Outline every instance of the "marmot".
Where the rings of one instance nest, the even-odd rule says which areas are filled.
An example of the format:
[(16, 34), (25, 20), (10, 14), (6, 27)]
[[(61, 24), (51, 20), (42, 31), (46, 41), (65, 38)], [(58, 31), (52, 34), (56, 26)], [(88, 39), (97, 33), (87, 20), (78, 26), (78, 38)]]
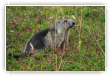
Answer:
[(54, 48), (60, 47), (62, 49), (65, 43), (67, 46), (68, 41), (69, 29), (75, 25), (75, 21), (68, 17), (64, 17), (66, 18), (60, 18), (56, 20), (54, 26), (52, 27), (50, 27), (44, 30), (37, 33), (31, 38), (30, 39), (27, 43), (25, 48), (25, 52), (19, 55), (8, 54), (10, 55), (8, 56), (11, 56), (15, 58), (21, 57), (27, 54), (28, 53), (32, 52), (37, 53), (42, 53), (40, 52), (44, 53), (46, 48), (50, 49), (52, 47), (56, 47)]

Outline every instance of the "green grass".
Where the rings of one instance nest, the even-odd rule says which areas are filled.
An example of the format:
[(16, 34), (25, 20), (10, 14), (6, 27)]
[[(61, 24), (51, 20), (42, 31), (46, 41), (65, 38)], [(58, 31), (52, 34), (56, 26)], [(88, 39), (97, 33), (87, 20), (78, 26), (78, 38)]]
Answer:
[[(105, 7), (103, 6), (75, 6), (34, 6), (6, 6), (6, 38), (7, 38), (6, 42), (6, 46), (9, 46), (8, 51), (9, 52), (15, 54), (19, 54), (23, 52), (26, 44), (29, 39), (36, 33), (47, 28), (51, 26), (50, 24), (51, 22), (54, 26), (54, 21), (59, 18), (62, 17), (69, 17), (73, 19), (72, 15), (76, 16), (75, 17), (76, 26), (71, 29), (70, 32), (70, 39), (68, 44), (69, 44), (65, 53), (61, 52), (57, 52), (57, 54), (54, 53), (54, 50), (49, 51), (47, 48), (46, 52), (47, 56), (45, 56), (44, 58), (42, 54), (38, 55), (27, 56), (27, 57), (17, 59), (10, 57), (6, 54), (6, 70), (9, 71), (55, 71), (105, 71), (105, 25)], [(49, 17), (53, 17), (52, 21), (49, 20)], [(39, 20), (37, 22), (37, 16), (39, 16)], [(46, 19), (45, 20), (45, 15), (48, 18)], [(44, 20), (44, 23), (41, 21)], [(80, 29), (81, 26), (81, 31)]]

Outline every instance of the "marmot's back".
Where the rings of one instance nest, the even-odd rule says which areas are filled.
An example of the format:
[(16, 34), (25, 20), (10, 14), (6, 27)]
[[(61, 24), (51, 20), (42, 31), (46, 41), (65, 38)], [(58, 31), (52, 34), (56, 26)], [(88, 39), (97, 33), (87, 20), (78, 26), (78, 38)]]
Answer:
[(26, 51), (31, 51), (31, 49), (30, 42), (33, 46), (35, 51), (36, 50), (43, 49), (45, 47), (44, 42), (44, 38), (47, 34), (49, 30), (50, 29), (46, 29), (37, 33), (29, 40), (27, 44)]

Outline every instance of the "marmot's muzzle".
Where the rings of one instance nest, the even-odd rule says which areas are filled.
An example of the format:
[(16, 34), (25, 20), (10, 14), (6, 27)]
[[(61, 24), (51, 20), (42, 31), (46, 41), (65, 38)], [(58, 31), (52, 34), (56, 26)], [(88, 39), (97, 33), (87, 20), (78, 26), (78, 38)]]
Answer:
[(73, 21), (70, 27), (70, 28), (74, 26), (75, 25), (75, 21), (74, 23)]
[(75, 24), (75, 22), (73, 22), (72, 25), (73, 27)]

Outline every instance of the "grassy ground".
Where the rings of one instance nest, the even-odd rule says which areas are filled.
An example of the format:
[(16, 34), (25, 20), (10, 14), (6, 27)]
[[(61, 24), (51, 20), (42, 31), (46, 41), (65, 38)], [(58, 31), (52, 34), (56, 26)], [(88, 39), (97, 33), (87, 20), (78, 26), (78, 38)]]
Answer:
[[(54, 25), (54, 21), (59, 18), (62, 17), (69, 17), (73, 19), (72, 15), (74, 15), (76, 24), (70, 31), (69, 41), (66, 52), (59, 52), (59, 50), (57, 55), (56, 53), (55, 55), (54, 50), (50, 51), (46, 50), (46, 52), (47, 56), (45, 57), (42, 56), (42, 54), (37, 56), (31, 55), (31, 57), (29, 56), (22, 58), (17, 59), (10, 57), (6, 54), (6, 70), (9, 71), (104, 71), (105, 69), (105, 7), (103, 6), (97, 7), (99, 6), (75, 6), (77, 7), (73, 6), (51, 6), (42, 6), (44, 7), (38, 6), (31, 6), (33, 7), (27, 6), (7, 6), (6, 9), (6, 45), (8, 48), (8, 52), (15, 54), (19, 54), (23, 52), (26, 44), (29, 39), (36, 33), (42, 30), (52, 26)], [(52, 21), (51, 19), (52, 17)]]

